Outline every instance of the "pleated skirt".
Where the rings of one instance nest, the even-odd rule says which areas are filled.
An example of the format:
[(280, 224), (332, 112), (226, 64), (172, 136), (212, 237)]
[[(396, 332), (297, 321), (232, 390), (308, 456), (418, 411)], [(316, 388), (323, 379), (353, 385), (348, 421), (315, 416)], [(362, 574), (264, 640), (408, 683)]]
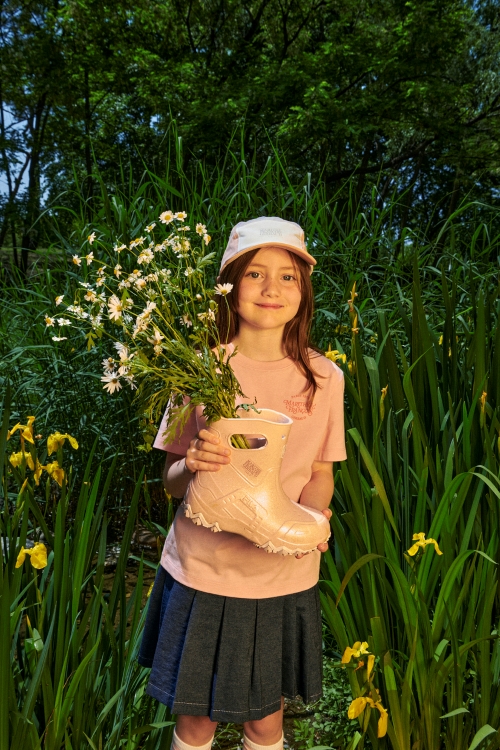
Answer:
[(262, 718), (280, 709), (282, 695), (292, 699), (300, 695), (306, 703), (314, 703), (322, 695), (322, 654), (320, 602), (317, 586), (299, 593), (263, 599), (249, 599), (220, 596), (198, 591), (177, 582), (160, 564), (149, 600), (145, 625), (137, 662), (152, 669), (146, 692), (168, 707), (176, 714), (209, 716), (214, 721), (239, 723)]

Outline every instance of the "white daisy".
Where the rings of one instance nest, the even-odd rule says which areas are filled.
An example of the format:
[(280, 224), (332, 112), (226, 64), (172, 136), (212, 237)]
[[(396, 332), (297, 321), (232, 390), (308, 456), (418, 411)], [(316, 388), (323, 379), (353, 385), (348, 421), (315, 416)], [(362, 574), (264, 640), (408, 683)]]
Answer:
[(61, 295), (57, 297), (56, 296), (55, 302), (56, 306), (60, 305), (62, 303), (64, 296), (65, 295)]
[(172, 211), (169, 210), (164, 212), (159, 217), (161, 222), (165, 224), (169, 224), (174, 218), (174, 215)]
[(154, 256), (152, 251), (148, 248), (149, 249), (144, 249), (139, 255), (137, 258), (137, 263), (140, 264), (147, 264), (151, 262), (153, 260)]
[(153, 337), (147, 338), (148, 342), (156, 346), (160, 345), (161, 341), (165, 338), (156, 328), (154, 331)]
[(130, 249), (132, 249), (143, 244), (145, 242), (146, 238), (144, 237), (140, 237), (130, 242)]
[(103, 360), (102, 363), (103, 368), (105, 373), (109, 373), (113, 372), (114, 366), (115, 366), (114, 359), (111, 357), (108, 358)]
[(95, 240), (96, 236), (96, 234), (97, 233), (93, 232), (87, 237), (88, 242), (92, 245)]
[(55, 324), (55, 319), (51, 318), (52, 317), (45, 316), (45, 319), (46, 327), (53, 327)]
[(125, 308), (121, 301), (116, 295), (112, 295), (108, 301), (109, 319), (117, 321), (120, 319)]
[(125, 361), (128, 359), (129, 355), (128, 349), (123, 343), (119, 342), (115, 342), (114, 345), (116, 350), (117, 350), (119, 357), (121, 361)]
[(102, 387), (109, 392), (108, 393), (112, 394), (116, 391), (120, 390), (122, 386), (119, 381), (119, 375), (115, 372), (110, 372), (110, 373), (101, 377), (101, 380), (105, 385)]
[(80, 266), (81, 264), (81, 259), (78, 255), (74, 254), (72, 257), (72, 260), (74, 264)]
[(233, 284), (229, 283), (219, 284), (221, 283), (215, 285), (215, 293), (219, 295), (226, 296), (232, 290), (233, 286)]
[(138, 388), (137, 387), (133, 381), (134, 380), (134, 376), (131, 374), (124, 376), (124, 380), (125, 380), (128, 382), (131, 389), (131, 390), (135, 390)]
[(60, 341), (67, 340), (67, 337), (61, 337), (53, 336), (51, 337), (53, 341)]
[(197, 315), (198, 319), (202, 321), (206, 319), (207, 318), (213, 321), (215, 320), (215, 315), (213, 310), (209, 309), (206, 313), (200, 313)]

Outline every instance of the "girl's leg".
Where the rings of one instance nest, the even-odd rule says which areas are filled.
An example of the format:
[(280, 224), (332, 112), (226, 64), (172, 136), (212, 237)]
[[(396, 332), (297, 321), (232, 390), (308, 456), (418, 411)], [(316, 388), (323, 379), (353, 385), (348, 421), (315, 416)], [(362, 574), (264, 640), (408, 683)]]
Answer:
[(277, 746), (276, 750), (283, 745), (283, 714), (284, 700), (282, 696), (281, 704), (281, 708), (277, 711), (259, 720), (244, 722), (244, 750), (259, 750), (254, 746)]
[[(213, 721), (207, 716), (178, 715), (175, 731), (173, 744), (177, 750), (187, 750), (187, 748), (178, 745), (186, 745), (190, 747), (203, 747), (211, 744), (217, 726), (217, 722)], [(175, 741), (180, 739), (180, 743)]]

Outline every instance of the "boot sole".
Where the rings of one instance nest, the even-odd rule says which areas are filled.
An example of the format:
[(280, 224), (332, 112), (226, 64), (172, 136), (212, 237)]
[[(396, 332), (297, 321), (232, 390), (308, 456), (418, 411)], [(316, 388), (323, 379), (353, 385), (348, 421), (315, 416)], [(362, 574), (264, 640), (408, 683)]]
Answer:
[[(316, 548), (305, 550), (300, 550), (287, 548), (286, 546), (276, 547), (270, 540), (261, 545), (253, 543), (256, 547), (264, 550), (268, 553), (281, 554), (282, 556), (293, 555), (300, 555), (312, 553)], [(213, 523), (209, 523), (201, 512), (193, 513), (190, 505), (186, 503), (183, 503), (184, 515), (191, 520), (197, 525), (201, 525), (209, 529), (213, 532), (221, 532), (222, 530), (217, 522)]]

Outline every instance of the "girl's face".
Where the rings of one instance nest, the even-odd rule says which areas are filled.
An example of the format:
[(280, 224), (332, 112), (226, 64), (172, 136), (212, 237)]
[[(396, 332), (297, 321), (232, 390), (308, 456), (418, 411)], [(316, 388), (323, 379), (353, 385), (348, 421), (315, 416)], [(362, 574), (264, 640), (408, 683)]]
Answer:
[(301, 292), (299, 286), (299, 278), (292, 261), (289, 252), (282, 248), (270, 246), (260, 249), (253, 258), (246, 270), (239, 286), (237, 310), (241, 324), (245, 324), (253, 328), (269, 330), (284, 327), (286, 323), (293, 319), (297, 313), (301, 302)]

